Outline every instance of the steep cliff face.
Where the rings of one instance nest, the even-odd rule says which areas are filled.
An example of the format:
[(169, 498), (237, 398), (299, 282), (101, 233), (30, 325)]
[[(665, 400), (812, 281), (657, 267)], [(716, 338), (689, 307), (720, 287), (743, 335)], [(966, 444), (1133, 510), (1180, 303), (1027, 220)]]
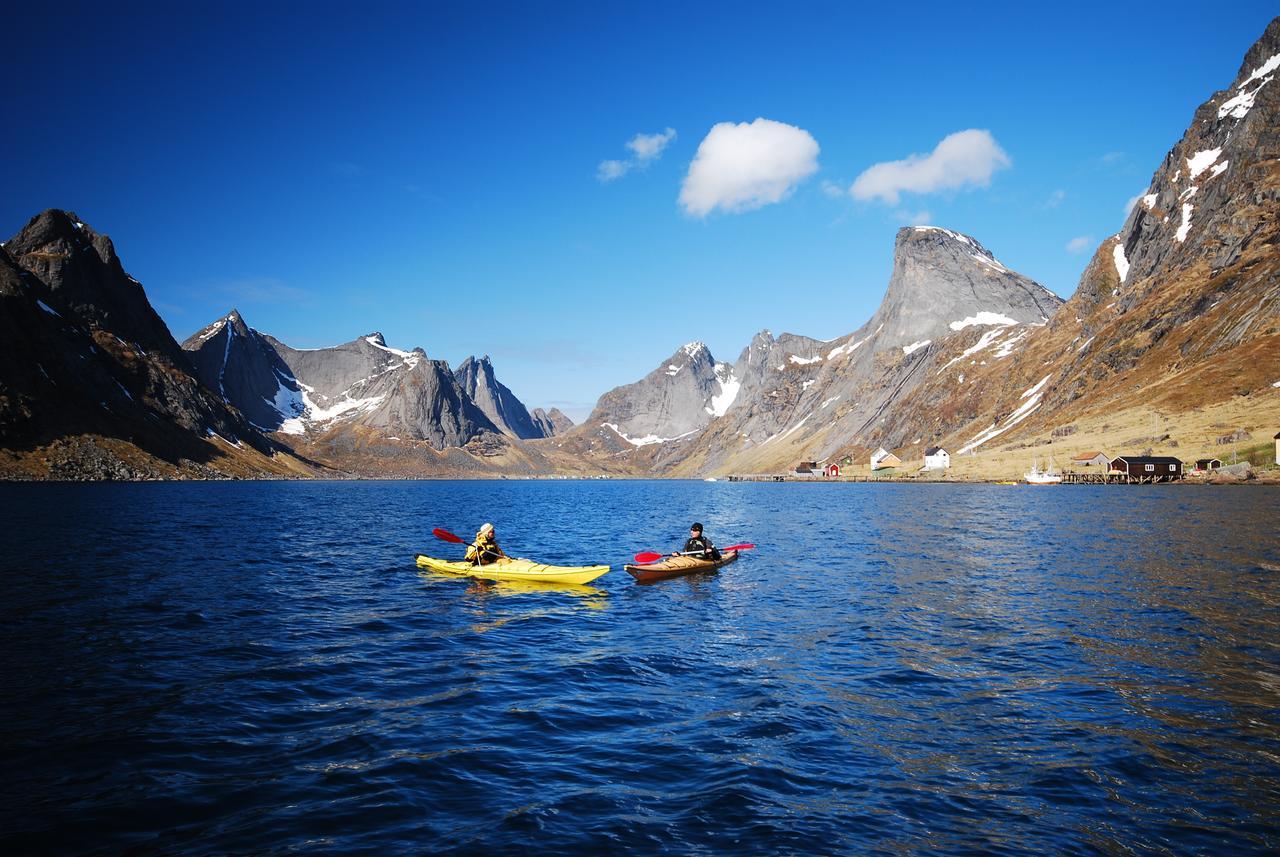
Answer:
[(302, 417), (305, 412), (301, 387), (270, 341), (248, 326), (234, 308), (227, 316), (216, 321), (183, 342), (182, 346), (202, 382), (226, 401), (234, 405), (258, 428), (271, 432), (278, 431), (286, 421)]
[(11, 258), (36, 277), (32, 288), (37, 297), (64, 308), (95, 328), (110, 331), (127, 342), (135, 342), (149, 353), (164, 357), (180, 367), (187, 364), (167, 327), (149, 303), (142, 285), (126, 273), (108, 236), (97, 232), (71, 212), (50, 209), (33, 218), (18, 234), (4, 244)]
[(198, 381), (191, 366), (150, 305), (141, 286), (124, 272), (110, 240), (66, 212), (47, 210), (0, 250), (0, 459), (1, 473), (18, 478), (106, 479), (306, 474), (313, 470), (255, 430), (242, 416)]
[(473, 357), (467, 357), (454, 373), (462, 389), (476, 406), (506, 435), (521, 439), (532, 439), (550, 436), (532, 417), (523, 403), (504, 385), (496, 379), (492, 363), (487, 355), (478, 360)]
[(341, 444), (337, 434), (358, 428), (385, 437), (424, 441), (437, 450), (463, 446), (485, 433), (498, 433), (498, 427), (468, 398), (446, 362), (430, 360), (421, 348), (406, 351), (388, 346), (382, 335), (376, 332), (330, 348), (297, 350), (248, 327), (234, 310), (184, 342), (206, 385), (245, 412), (261, 427), (310, 442), (325, 434), (330, 444)]
[(627, 444), (641, 446), (666, 442), (690, 436), (703, 428), (714, 418), (723, 414), (737, 397), (738, 382), (728, 365), (716, 363), (705, 343), (692, 342), (683, 346), (640, 381), (616, 388), (603, 395), (582, 427), (590, 432), (605, 427)]
[(890, 348), (914, 349), (967, 327), (1046, 322), (1063, 302), (1057, 295), (1032, 280), (1005, 267), (984, 246), (969, 236), (933, 225), (900, 229), (895, 243), (893, 272), (882, 303), (870, 321), (850, 338), (856, 341), (874, 335), (869, 353)]
[(845, 448), (858, 454), (879, 444), (893, 445), (918, 436), (943, 440), (955, 454), (994, 457), (1032, 447), (1047, 450), (1057, 438), (1091, 430), (1097, 438), (1110, 426), (1140, 423), (1162, 427), (1120, 434), (1114, 453), (1152, 448), (1175, 454), (1205, 440), (1214, 420), (1196, 415), (1241, 400), (1246, 418), (1266, 422), (1280, 407), (1280, 251), (1280, 134), (1280, 22), (1277, 18), (1248, 53), (1234, 82), (1200, 106), (1183, 138), (1170, 150), (1117, 235), (1104, 241), (1084, 271), (1074, 297), (1043, 327), (1031, 331), (1006, 358), (994, 359), (995, 343), (965, 354), (972, 346), (940, 352), (926, 382), (885, 412), (883, 423), (861, 437), (850, 436)]

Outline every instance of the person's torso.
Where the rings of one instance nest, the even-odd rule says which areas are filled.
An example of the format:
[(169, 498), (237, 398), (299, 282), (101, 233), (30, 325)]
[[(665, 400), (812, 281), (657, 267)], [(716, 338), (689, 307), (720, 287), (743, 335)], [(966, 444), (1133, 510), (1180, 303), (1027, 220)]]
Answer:
[(707, 551), (710, 547), (709, 541), (704, 537), (696, 537), (687, 540), (684, 548), (684, 552)]

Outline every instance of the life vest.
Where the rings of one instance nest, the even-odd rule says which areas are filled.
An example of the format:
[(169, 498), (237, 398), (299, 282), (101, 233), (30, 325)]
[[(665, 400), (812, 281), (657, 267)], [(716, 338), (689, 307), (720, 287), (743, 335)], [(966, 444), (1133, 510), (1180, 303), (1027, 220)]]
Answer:
[(716, 560), (720, 558), (719, 551), (714, 548), (714, 546), (709, 539), (704, 536), (690, 538), (686, 541), (683, 552), (687, 554), (692, 554), (695, 558)]
[(478, 565), (485, 565), (490, 564), (505, 556), (491, 533), (486, 533), (482, 535), (477, 534), (475, 544), (469, 545), (466, 553), (465, 560)]

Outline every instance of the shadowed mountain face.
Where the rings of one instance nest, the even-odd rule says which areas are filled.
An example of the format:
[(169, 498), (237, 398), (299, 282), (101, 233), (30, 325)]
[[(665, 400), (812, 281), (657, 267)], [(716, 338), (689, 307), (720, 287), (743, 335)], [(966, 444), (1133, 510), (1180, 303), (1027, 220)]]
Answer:
[(543, 437), (552, 437), (565, 434), (573, 428), (574, 424), (570, 418), (558, 409), (553, 407), (549, 411), (536, 407), (530, 416)]
[(530, 414), (523, 403), (504, 385), (497, 381), (491, 361), (487, 355), (478, 360), (469, 356), (454, 373), (462, 389), (476, 406), (506, 435), (521, 439), (532, 439), (551, 436)]
[[(125, 272), (110, 240), (65, 211), (49, 210), (36, 217), (0, 251), (0, 446), (10, 453), (4, 472), (58, 478), (135, 478), (143, 476), (207, 476), (233, 472), (246, 475), (286, 474), (285, 465), (270, 458), (285, 449), (265, 438), (196, 379), (193, 368), (150, 305), (140, 284)], [(49, 443), (54, 447), (29, 460), (22, 454)]]
[(235, 310), (189, 338), (184, 344), (206, 385), (223, 395), (265, 430), (310, 438), (370, 429), (378, 436), (425, 441), (437, 450), (462, 446), (486, 432), (497, 433), (499, 428), (469, 399), (444, 361), (430, 360), (422, 349), (405, 351), (388, 346), (379, 332), (330, 348), (296, 350), (247, 326)]
[(199, 377), (207, 387), (234, 405), (256, 426), (265, 431), (278, 431), (285, 421), (301, 417), (304, 409), (301, 405), (302, 388), (270, 342), (247, 325), (234, 308), (230, 314), (193, 335), (182, 344)]

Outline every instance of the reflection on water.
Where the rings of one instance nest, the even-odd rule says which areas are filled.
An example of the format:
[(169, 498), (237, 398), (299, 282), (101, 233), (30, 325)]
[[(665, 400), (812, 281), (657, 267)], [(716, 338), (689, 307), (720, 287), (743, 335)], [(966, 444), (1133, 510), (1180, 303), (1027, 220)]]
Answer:
[[(0, 835), (6, 853), (257, 853), (295, 850), (731, 853), (1276, 853), (1280, 779), (1280, 560), (1275, 489), (1191, 490), (1180, 488), (805, 485), (703, 483), (483, 482), (44, 486), (0, 486), (0, 603), (6, 796)], [(482, 581), (418, 570), (413, 561), (434, 526), (467, 533), (494, 519), (510, 551), (556, 564), (610, 563), (615, 570), (587, 586)], [(676, 548), (695, 519), (719, 542), (754, 541), (759, 547), (722, 571), (638, 585), (619, 569), (636, 551)]]

